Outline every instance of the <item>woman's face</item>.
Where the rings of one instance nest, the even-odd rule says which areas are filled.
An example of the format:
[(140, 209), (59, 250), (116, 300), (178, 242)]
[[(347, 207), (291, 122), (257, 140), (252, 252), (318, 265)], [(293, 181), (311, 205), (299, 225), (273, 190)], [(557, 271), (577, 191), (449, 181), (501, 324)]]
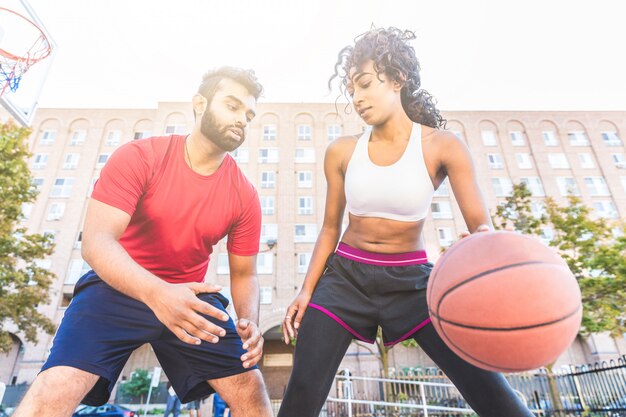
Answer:
[(349, 80), (345, 88), (352, 98), (354, 108), (367, 125), (378, 125), (383, 123), (396, 111), (403, 111), (401, 101), (400, 94), (401, 86), (398, 82), (388, 79), (384, 73), (377, 74), (374, 68), (374, 64), (372, 60), (368, 60), (360, 67), (351, 67), (349, 74)]

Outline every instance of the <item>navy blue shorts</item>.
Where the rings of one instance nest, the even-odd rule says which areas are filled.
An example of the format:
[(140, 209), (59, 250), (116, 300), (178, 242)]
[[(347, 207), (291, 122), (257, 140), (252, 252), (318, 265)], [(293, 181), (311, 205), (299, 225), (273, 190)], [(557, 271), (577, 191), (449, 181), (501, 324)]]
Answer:
[[(202, 398), (216, 392), (206, 381), (246, 372), (257, 367), (244, 368), (240, 358), (245, 352), (232, 319), (225, 322), (205, 315), (207, 319), (226, 330), (226, 335), (216, 344), (203, 341), (200, 345), (193, 345), (182, 342), (158, 320), (152, 311), (145, 304), (119, 292), (100, 279), (94, 272), (90, 271), (79, 279), (75, 287), (73, 299), (67, 309), (53, 342), (48, 359), (44, 365), (42, 371), (55, 366), (69, 366), (101, 376), (94, 387), (85, 397), (81, 403), (95, 406), (105, 404), (126, 362), (133, 351), (146, 343), (150, 343), (166, 375), (183, 403)], [(224, 312), (229, 301), (218, 292), (197, 295), (201, 299)]]

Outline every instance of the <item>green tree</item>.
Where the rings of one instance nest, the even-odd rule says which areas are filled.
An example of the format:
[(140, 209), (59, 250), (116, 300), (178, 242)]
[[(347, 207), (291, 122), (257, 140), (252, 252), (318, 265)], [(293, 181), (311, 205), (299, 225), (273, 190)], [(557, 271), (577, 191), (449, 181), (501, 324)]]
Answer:
[(37, 261), (52, 254), (54, 246), (52, 237), (48, 235), (28, 234), (26, 228), (21, 226), (23, 204), (35, 202), (37, 192), (32, 185), (32, 181), (27, 162), (30, 155), (27, 146), (27, 139), (30, 133), (29, 129), (19, 127), (10, 122), (0, 125), (0, 207), (0, 352), (8, 352), (12, 345), (12, 339), (6, 327), (11, 324), (15, 325), (28, 341), (36, 343), (39, 329), (51, 335), (55, 329), (52, 321), (37, 310), (38, 305), (49, 303), (49, 291), (54, 275), (44, 268), (38, 266)]
[(133, 397), (140, 397), (140, 403), (143, 404), (143, 396), (148, 393), (151, 381), (151, 376), (147, 370), (143, 369), (137, 369), (131, 374), (131, 378), (126, 382), (121, 385), (121, 389), (123, 394)]

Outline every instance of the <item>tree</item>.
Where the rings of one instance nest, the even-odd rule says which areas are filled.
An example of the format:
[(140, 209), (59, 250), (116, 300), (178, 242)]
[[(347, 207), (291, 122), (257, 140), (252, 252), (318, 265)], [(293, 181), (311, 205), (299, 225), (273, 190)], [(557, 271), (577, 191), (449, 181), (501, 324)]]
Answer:
[(56, 330), (52, 321), (37, 310), (38, 305), (49, 303), (49, 291), (54, 275), (46, 269), (39, 266), (36, 262), (52, 254), (54, 247), (52, 236), (37, 234), (28, 234), (25, 227), (20, 226), (23, 205), (34, 202), (36, 198), (37, 192), (32, 185), (32, 181), (27, 161), (30, 156), (27, 146), (27, 139), (30, 133), (29, 129), (19, 127), (11, 122), (0, 125), (0, 196), (0, 284), (0, 352), (7, 352), (11, 349), (12, 341), (6, 326), (13, 323), (27, 340), (36, 343), (38, 328), (51, 335)]
[(146, 369), (137, 369), (133, 372), (132, 372), (130, 380), (129, 380), (121, 385), (121, 389), (123, 394), (133, 397), (140, 397), (140, 403), (143, 404), (143, 395), (148, 393), (151, 381), (151, 376)]

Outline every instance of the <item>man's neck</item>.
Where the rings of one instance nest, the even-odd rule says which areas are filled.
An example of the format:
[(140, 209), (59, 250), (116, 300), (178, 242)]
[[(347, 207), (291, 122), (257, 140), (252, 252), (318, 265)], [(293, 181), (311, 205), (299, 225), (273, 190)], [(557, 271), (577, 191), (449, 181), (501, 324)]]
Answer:
[(225, 151), (217, 147), (213, 142), (196, 130), (185, 138), (185, 160), (192, 170), (201, 175), (211, 175), (220, 167), (223, 162), (226, 155)]

